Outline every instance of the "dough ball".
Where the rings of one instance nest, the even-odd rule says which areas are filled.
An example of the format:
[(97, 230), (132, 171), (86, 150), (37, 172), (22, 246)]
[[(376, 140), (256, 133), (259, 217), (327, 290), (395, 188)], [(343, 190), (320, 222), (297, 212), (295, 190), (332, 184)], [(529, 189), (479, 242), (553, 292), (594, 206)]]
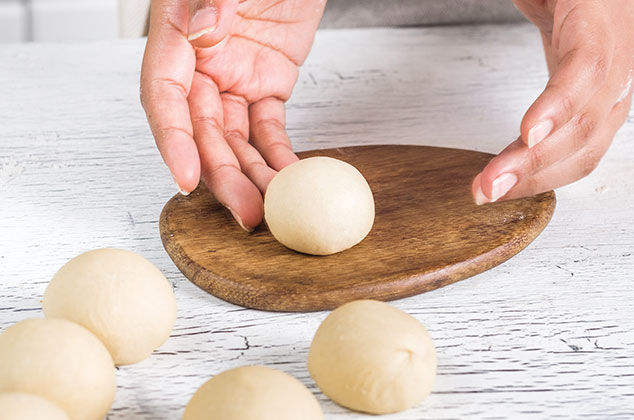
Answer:
[(328, 157), (314, 157), (301, 160), (290, 165), (279, 172), (269, 184), (264, 201), (265, 220), (273, 236), (280, 242), (289, 248), (306, 254), (325, 255), (336, 253), (352, 247), (362, 241), (370, 231), (374, 221), (375, 211), (372, 192), (366, 180), (358, 170), (348, 163)]
[(64, 319), (30, 319), (18, 323), (6, 329), (0, 336), (0, 392), (23, 392), (43, 397), (63, 409), (71, 420), (100, 420), (105, 416), (112, 404), (115, 392), (115, 371), (112, 359), (106, 348), (96, 337), (83, 327)]
[(301, 383), (290, 375), (277, 370), (261, 366), (248, 366), (233, 369), (223, 372), (206, 382), (194, 395), (188, 404), (182, 420), (323, 420), (321, 409), (314, 395)]
[(69, 420), (66, 414), (58, 407), (44, 398), (29, 394), (8, 392), (10, 393), (0, 393), (0, 419), (5, 420)]
[(152, 264), (141, 256), (129, 251), (118, 249), (106, 248), (87, 252), (76, 257), (65, 264), (55, 275), (47, 287), (43, 300), (43, 307), (46, 318), (64, 318), (82, 325), (98, 337), (110, 352), (116, 365), (121, 365), (135, 363), (145, 359), (169, 337), (175, 321), (176, 311), (175, 299), (172, 287), (160, 271)]
[(425, 327), (411, 316), (385, 303), (371, 300), (360, 300), (345, 304), (332, 312), (322, 323), (315, 334), (308, 356), (308, 370), (322, 392), (339, 404), (354, 410), (376, 414), (393, 413), (409, 408), (421, 402), (431, 391), (436, 370), (436, 358), (435, 347)]

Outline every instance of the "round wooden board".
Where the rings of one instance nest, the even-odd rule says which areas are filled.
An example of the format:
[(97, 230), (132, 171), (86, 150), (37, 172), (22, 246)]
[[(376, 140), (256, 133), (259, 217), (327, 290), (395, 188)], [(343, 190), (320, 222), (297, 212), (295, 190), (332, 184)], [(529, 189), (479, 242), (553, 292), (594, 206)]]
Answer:
[(528, 245), (545, 227), (553, 214), (556, 200), (553, 191), (533, 197), (481, 206), (475, 205), (470, 192), (471, 181), (493, 155), (473, 151), (434, 147), (385, 145), (381, 146), (359, 146), (298, 153), (301, 158), (320, 155), (333, 157), (349, 162), (362, 172), (373, 190), (376, 207), (376, 217), (372, 231), (360, 244), (346, 251), (328, 256), (311, 256), (289, 250), (274, 239), (264, 224), (251, 233), (244, 232), (233, 220), (230, 213), (202, 185), (187, 197), (177, 194), (165, 205), (160, 218), (161, 237), (168, 254), (183, 274), (202, 289), (224, 300), (250, 308), (275, 311), (310, 311), (330, 309), (352, 300), (366, 298), (389, 300), (415, 295), (447, 285), (489, 269), (507, 260)]

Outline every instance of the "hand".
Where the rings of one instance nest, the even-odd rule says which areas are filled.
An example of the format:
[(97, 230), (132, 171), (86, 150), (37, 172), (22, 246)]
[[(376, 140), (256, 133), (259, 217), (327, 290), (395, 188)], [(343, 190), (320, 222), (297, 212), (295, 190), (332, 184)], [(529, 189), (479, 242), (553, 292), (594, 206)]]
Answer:
[(632, 98), (632, 82), (634, 62), (634, 0), (514, 0), (515, 5), (540, 29), (546, 55), (546, 59), (551, 77), (545, 89), (524, 115), (520, 128), (521, 136), (493, 159), (474, 180), (472, 190), (478, 204), (529, 196), (568, 184), (586, 176), (593, 171), (608, 148), (615, 134), (627, 117)]
[(141, 100), (158, 147), (181, 192), (186, 195), (196, 188), (201, 178), (220, 203), (227, 207), (244, 230), (251, 230), (261, 222), (263, 215), (263, 194), (275, 173), (296, 160), (285, 129), (285, 102), (289, 97), (298, 76), (298, 70), (308, 53), (326, 1), (313, 0), (157, 0), (152, 1), (150, 26), (141, 75)]

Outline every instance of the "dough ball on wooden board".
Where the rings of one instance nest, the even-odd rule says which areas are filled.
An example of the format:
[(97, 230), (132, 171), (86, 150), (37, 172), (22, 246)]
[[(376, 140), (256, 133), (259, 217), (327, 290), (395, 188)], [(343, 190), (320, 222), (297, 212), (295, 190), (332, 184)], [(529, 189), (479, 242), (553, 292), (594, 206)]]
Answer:
[(345, 304), (333, 311), (322, 323), (315, 334), (308, 356), (308, 370), (322, 392), (340, 405), (358, 411), (376, 414), (394, 413), (419, 404), (431, 391), (436, 371), (436, 353), (431, 337), (423, 325), (408, 314), (383, 302), (368, 300), (360, 300)]
[(54, 404), (43, 398), (38, 396), (24, 393), (10, 392), (6, 393), (0, 393), (0, 420), (70, 420), (63, 410)]
[(323, 420), (323, 416), (318, 402), (315, 397), (305, 386), (292, 376), (277, 370), (261, 366), (247, 366), (233, 369), (223, 372), (214, 377), (201, 386), (189, 402), (182, 420)]
[(106, 248), (86, 252), (70, 260), (56, 273), (46, 289), (43, 300), (43, 307), (46, 318), (64, 318), (82, 325), (98, 337), (110, 351), (115, 364), (120, 365), (135, 363), (149, 357), (154, 350), (164, 343), (171, 333), (175, 321), (176, 311), (175, 299), (172, 287), (164, 276), (154, 265), (138, 254), (120, 249)]
[(281, 170), (270, 183), (265, 194), (264, 207), (266, 224), (275, 238), (289, 248), (306, 254), (325, 255), (336, 253), (352, 247), (362, 241), (370, 231), (374, 222), (375, 210), (372, 192), (367, 182), (361, 173), (351, 165), (343, 161), (327, 157), (313, 157), (300, 160)]
[(111, 407), (115, 392), (115, 371), (112, 359), (107, 350), (97, 337), (84, 328), (72, 322), (61, 319), (29, 319), (18, 323), (6, 329), (0, 336), (0, 392), (21, 392), (36, 395), (46, 399), (63, 409), (71, 420), (101, 420)]

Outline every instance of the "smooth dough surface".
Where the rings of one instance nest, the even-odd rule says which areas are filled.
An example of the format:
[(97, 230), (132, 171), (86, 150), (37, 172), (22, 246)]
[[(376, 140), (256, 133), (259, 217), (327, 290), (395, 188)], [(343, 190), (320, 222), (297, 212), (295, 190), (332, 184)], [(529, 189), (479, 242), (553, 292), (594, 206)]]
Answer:
[(371, 189), (362, 174), (351, 165), (343, 161), (327, 157), (313, 157), (300, 160), (281, 170), (270, 183), (267, 189), (264, 202), (266, 223), (275, 238), (289, 248), (304, 253), (316, 255), (326, 255), (340, 252), (361, 242), (371, 230), (375, 215), (374, 201)]
[(122, 249), (105, 248), (86, 252), (70, 260), (56, 273), (46, 289), (43, 300), (43, 308), (46, 317), (68, 319), (81, 325), (89, 330), (99, 338), (110, 352), (116, 365), (121, 365), (135, 363), (145, 359), (169, 337), (175, 321), (176, 311), (175, 299), (172, 287), (161, 272), (154, 265), (138, 254)]
[(208, 381), (198, 389), (188, 404), (182, 420), (322, 420), (323, 416), (318, 402), (314, 396), (305, 386), (292, 376), (277, 370), (261, 366), (247, 366), (233, 369), (223, 372)]
[(376, 414), (392, 413), (409, 408), (421, 402), (431, 391), (436, 370), (436, 356), (434, 344), (425, 327), (413, 317), (385, 303), (371, 300), (360, 300), (345, 304), (333, 311), (322, 323), (315, 334), (308, 356), (308, 370), (322, 392), (339, 404), (354, 410)]
[(64, 411), (54, 404), (43, 398), (38, 396), (24, 393), (9, 392), (7, 393), (0, 393), (0, 420), (69, 420), (68, 416), (64, 412)]
[(112, 359), (107, 350), (97, 337), (81, 326), (63, 319), (29, 319), (18, 323), (6, 329), (0, 336), (0, 392), (23, 392), (43, 397), (63, 409), (71, 420), (100, 420), (105, 416), (112, 404), (115, 392), (115, 371)]

